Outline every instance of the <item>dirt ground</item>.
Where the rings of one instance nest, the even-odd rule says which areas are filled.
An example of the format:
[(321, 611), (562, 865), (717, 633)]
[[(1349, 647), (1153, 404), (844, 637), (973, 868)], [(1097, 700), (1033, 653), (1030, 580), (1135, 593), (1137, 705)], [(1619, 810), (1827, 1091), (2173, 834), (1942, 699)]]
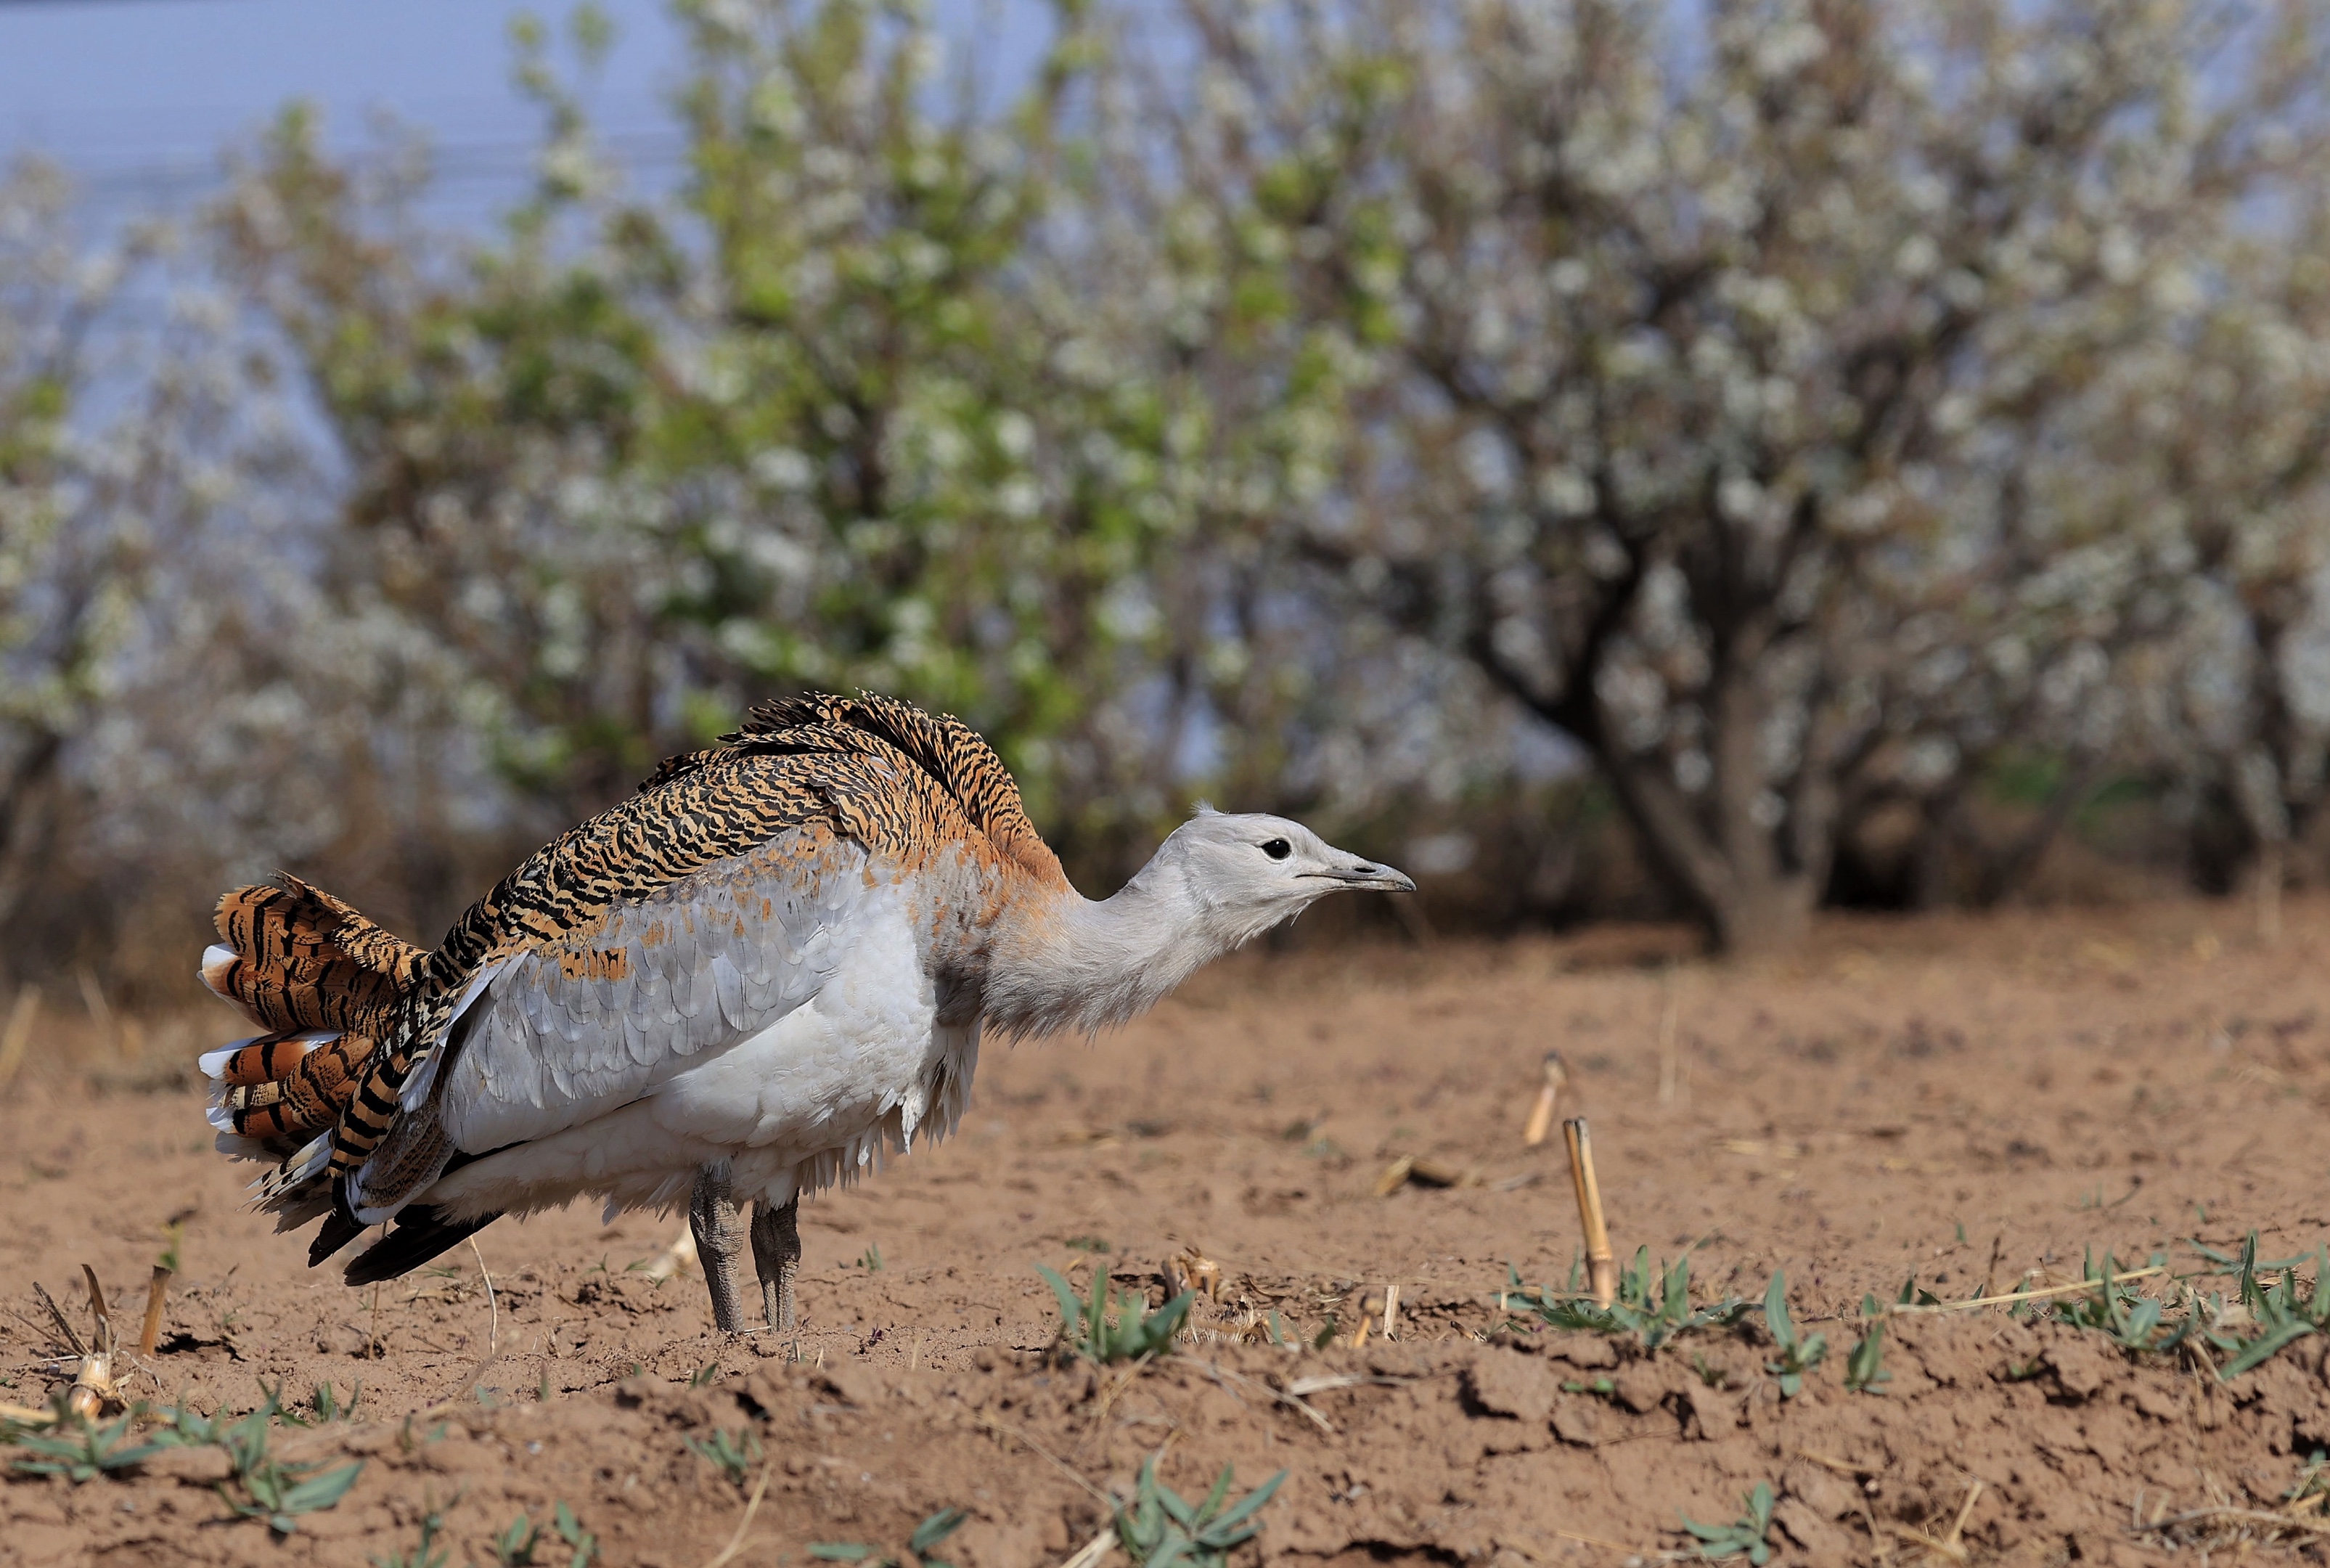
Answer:
[[(2190, 1354), (2131, 1358), (2098, 1334), (1992, 1308), (1889, 1317), (1880, 1383), (1845, 1387), (1865, 1292), (1893, 1302), (1907, 1278), (1946, 1302), (2077, 1279), (2088, 1254), (2193, 1271), (2257, 1231), (2264, 1258), (2306, 1253), (2330, 1235), (2323, 1114), (2330, 1100), (2330, 904), (2297, 902), (2278, 946), (2258, 945), (2240, 907), (2186, 902), (2103, 914), (1830, 922), (1795, 962), (1737, 969), (1685, 958), (1680, 933), (1633, 928), (1503, 945), (1369, 946), (1227, 963), (1132, 1028), (1095, 1042), (988, 1050), (962, 1132), (803, 1211), (802, 1331), (729, 1338), (715, 1334), (699, 1278), (649, 1279), (678, 1221), (573, 1211), (493, 1227), (431, 1273), (351, 1292), (242, 1208), (243, 1169), (214, 1156), (185, 1059), (232, 1028), (225, 1011), (140, 1028), (82, 1015), (39, 1028), (0, 1119), (1, 1401), (43, 1403), (56, 1338), (34, 1301), (39, 1280), (86, 1326), (80, 1265), (91, 1265), (133, 1330), (166, 1224), (185, 1227), (160, 1350), (129, 1392), (206, 1411), (249, 1410), (272, 1387), (296, 1410), (327, 1384), (352, 1418), (277, 1434), (283, 1460), (364, 1468), (337, 1506), (300, 1516), (288, 1539), (236, 1512), (222, 1449), (192, 1447), (85, 1484), (17, 1475), (0, 1487), (0, 1564), (411, 1562), (425, 1534), (450, 1563), (497, 1562), (491, 1537), (563, 1502), (610, 1564), (803, 1563), (853, 1544), (900, 1561), (919, 1521), (952, 1506), (968, 1517), (932, 1554), (961, 1568), (1058, 1565), (1094, 1537), (1149, 1455), (1161, 1480), (1194, 1499), (1230, 1464), (1242, 1491), (1286, 1471), (1239, 1563), (1635, 1563), (1692, 1551), (1681, 1522), (1728, 1523), (1759, 1482), (1776, 1498), (1769, 1544), (1781, 1562), (2136, 1562), (2170, 1550), (2319, 1554), (2330, 1530), (2286, 1503), (2330, 1432), (2322, 1335), (2225, 1384)], [(1782, 1400), (1757, 1320), (1681, 1337), (1653, 1354), (1500, 1308), (1508, 1278), (1566, 1287), (1580, 1238), (1558, 1139), (1529, 1150), (1520, 1134), (1547, 1049), (1565, 1053), (1583, 1097), (1618, 1250), (1690, 1256), (1694, 1296), (1757, 1298), (1785, 1268), (1800, 1326), (1831, 1341), (1798, 1398)], [(1224, 1286), (1175, 1354), (1106, 1370), (1047, 1360), (1058, 1315), (1037, 1264), (1163, 1297), (1166, 1259), (1191, 1247), (1220, 1264)], [(1402, 1292), (1397, 1338), (1311, 1347), (1331, 1321), (1341, 1341), (1391, 1283)], [(1378, 1192), (1403, 1155), (1460, 1181)], [(534, 1562), (573, 1557), (547, 1529)]]

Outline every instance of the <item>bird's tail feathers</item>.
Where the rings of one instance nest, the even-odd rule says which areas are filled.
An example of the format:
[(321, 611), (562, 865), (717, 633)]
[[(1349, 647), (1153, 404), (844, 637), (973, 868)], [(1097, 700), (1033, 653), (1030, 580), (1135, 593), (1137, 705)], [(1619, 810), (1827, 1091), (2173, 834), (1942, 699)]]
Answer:
[(210, 1121), (218, 1133), (221, 1151), (245, 1157), (282, 1161), (335, 1126), (355, 1094), (374, 1043), (369, 1036), (320, 1030), (281, 1030), (240, 1041), (203, 1055), (198, 1061), (211, 1086)]
[(221, 898), (214, 918), (221, 943), (204, 951), (200, 973), (207, 987), (242, 1010), (259, 1029), (273, 1032), (312, 1031), (374, 1032), (401, 997), (418, 982), (428, 956), (423, 950), (393, 936), (337, 898), (287, 875), (275, 882), (236, 889)]
[(221, 898), (214, 920), (221, 941), (204, 954), (200, 975), (208, 988), (240, 1009), (262, 1032), (202, 1054), (199, 1066), (212, 1085), (210, 1118), (222, 1153), (273, 1164), (253, 1185), (257, 1203), (289, 1229), (306, 1223), (330, 1207), (328, 1165), (336, 1130), (366, 1084), (380, 1040), (394, 1034), (398, 1005), (421, 981), (428, 955), (327, 893), (287, 874), (275, 882), (236, 889)]

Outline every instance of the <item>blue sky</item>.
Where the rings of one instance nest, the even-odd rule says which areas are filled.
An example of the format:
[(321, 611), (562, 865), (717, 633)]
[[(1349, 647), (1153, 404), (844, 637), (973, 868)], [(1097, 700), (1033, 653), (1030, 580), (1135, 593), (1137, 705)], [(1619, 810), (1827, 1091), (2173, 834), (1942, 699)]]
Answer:
[[(441, 220), (478, 222), (524, 192), (537, 118), (508, 88), (508, 22), (524, 12), (563, 22), (568, 5), (489, 0), (0, 0), (0, 159), (37, 150), (73, 169), (92, 202), (121, 214), (183, 202), (210, 185), (223, 147), (249, 134), (294, 98), (318, 102), (336, 142), (358, 143), (381, 111), (424, 130), (440, 152), (439, 189), (431, 205)], [(595, 124), (615, 147), (645, 167), (672, 167), (679, 147), (666, 104), (684, 66), (682, 39), (660, 0), (599, 0), (616, 25), (616, 45), (589, 95)], [(933, 9), (951, 37), (975, 37), (1024, 61), (1038, 50), (1046, 19), (1040, 0), (942, 0)]]

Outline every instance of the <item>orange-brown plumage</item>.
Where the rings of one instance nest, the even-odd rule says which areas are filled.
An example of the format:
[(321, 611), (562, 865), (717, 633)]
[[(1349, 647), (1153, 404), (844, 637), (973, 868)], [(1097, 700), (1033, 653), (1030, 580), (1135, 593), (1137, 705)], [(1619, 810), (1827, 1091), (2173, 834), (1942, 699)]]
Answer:
[(202, 977), (213, 992), (241, 1006), (254, 1022), (271, 1031), (366, 1029), (386, 1020), (428, 957), (424, 951), (394, 936), (328, 894), (286, 875), (277, 884), (238, 888), (220, 898), (213, 921), (223, 944), (205, 955)]
[(283, 1144), (283, 1155), (335, 1124), (355, 1091), (357, 1079), (373, 1043), (369, 1037), (342, 1033), (317, 1038), (314, 1031), (266, 1035), (231, 1052), (213, 1075), (224, 1087), (219, 1101), (231, 1118), (235, 1135), (271, 1145)]

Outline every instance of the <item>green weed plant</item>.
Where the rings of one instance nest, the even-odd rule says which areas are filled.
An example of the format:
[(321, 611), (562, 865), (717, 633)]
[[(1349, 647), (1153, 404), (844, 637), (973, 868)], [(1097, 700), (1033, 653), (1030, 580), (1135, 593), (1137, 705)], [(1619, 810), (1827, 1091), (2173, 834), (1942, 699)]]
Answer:
[(1119, 1297), (1110, 1288), (1105, 1269), (1095, 1266), (1089, 1299), (1080, 1301), (1069, 1282), (1056, 1271), (1038, 1264), (1037, 1270), (1054, 1290), (1063, 1316), (1057, 1344), (1071, 1354), (1103, 1364), (1167, 1354), (1172, 1349), (1175, 1335), (1194, 1300), (1193, 1293), (1185, 1290), (1150, 1314), (1144, 1296), (1132, 1291)]
[(725, 1429), (717, 1429), (706, 1439), (683, 1437), (683, 1447), (720, 1469), (733, 1484), (743, 1487), (752, 1466), (762, 1459), (762, 1449), (756, 1434), (747, 1426), (733, 1434)]
[(1757, 1568), (1768, 1562), (1772, 1552), (1767, 1538), (1776, 1500), (1772, 1486), (1761, 1481), (1743, 1499), (1743, 1516), (1728, 1524), (1713, 1525), (1699, 1524), (1685, 1515), (1681, 1516), (1685, 1530), (1695, 1538), (1697, 1554), (1704, 1559), (1718, 1560), (1744, 1555)]
[(1710, 1306), (1693, 1307), (1690, 1297), (1689, 1254), (1654, 1270), (1645, 1246), (1618, 1277), (1615, 1298), (1608, 1307), (1574, 1294), (1558, 1295), (1544, 1286), (1530, 1291), (1509, 1265), (1508, 1305), (1518, 1302), (1557, 1328), (1634, 1337), (1645, 1351), (1653, 1351), (1683, 1334), (1731, 1325), (1751, 1309), (1749, 1304), (1730, 1297)]
[(1131, 1505), (1119, 1505), (1115, 1515), (1118, 1538), (1137, 1568), (1224, 1568), (1229, 1551), (1256, 1535), (1261, 1526), (1255, 1516), (1283, 1482), (1287, 1472), (1281, 1470), (1235, 1503), (1228, 1500), (1235, 1472), (1227, 1464), (1204, 1500), (1193, 1506), (1157, 1478), (1155, 1455), (1142, 1465)]
[[(953, 1568), (947, 1561), (931, 1554), (967, 1519), (967, 1512), (959, 1507), (945, 1507), (923, 1518), (909, 1539), (908, 1552), (921, 1568)], [(876, 1557), (876, 1548), (866, 1544), (845, 1542), (819, 1542), (807, 1547), (810, 1557), (821, 1561), (864, 1563)], [(905, 1568), (899, 1558), (883, 1557), (869, 1564), (867, 1568)]]
[(1823, 1361), (1827, 1347), (1824, 1334), (1802, 1335), (1794, 1324), (1788, 1309), (1784, 1272), (1776, 1270), (1766, 1294), (1763, 1306), (1766, 1329), (1779, 1353), (1777, 1360), (1766, 1363), (1766, 1371), (1776, 1377), (1783, 1399), (1795, 1398), (1802, 1390), (1804, 1375)]
[[(523, 1509), (509, 1526), (488, 1543), (500, 1568), (534, 1568), (555, 1562), (555, 1549), (548, 1560), (536, 1555), (547, 1545), (543, 1525), (534, 1523)], [(557, 1501), (549, 1525), (568, 1551), (566, 1568), (588, 1568), (599, 1551), (595, 1535), (583, 1530), (565, 1501)]]

